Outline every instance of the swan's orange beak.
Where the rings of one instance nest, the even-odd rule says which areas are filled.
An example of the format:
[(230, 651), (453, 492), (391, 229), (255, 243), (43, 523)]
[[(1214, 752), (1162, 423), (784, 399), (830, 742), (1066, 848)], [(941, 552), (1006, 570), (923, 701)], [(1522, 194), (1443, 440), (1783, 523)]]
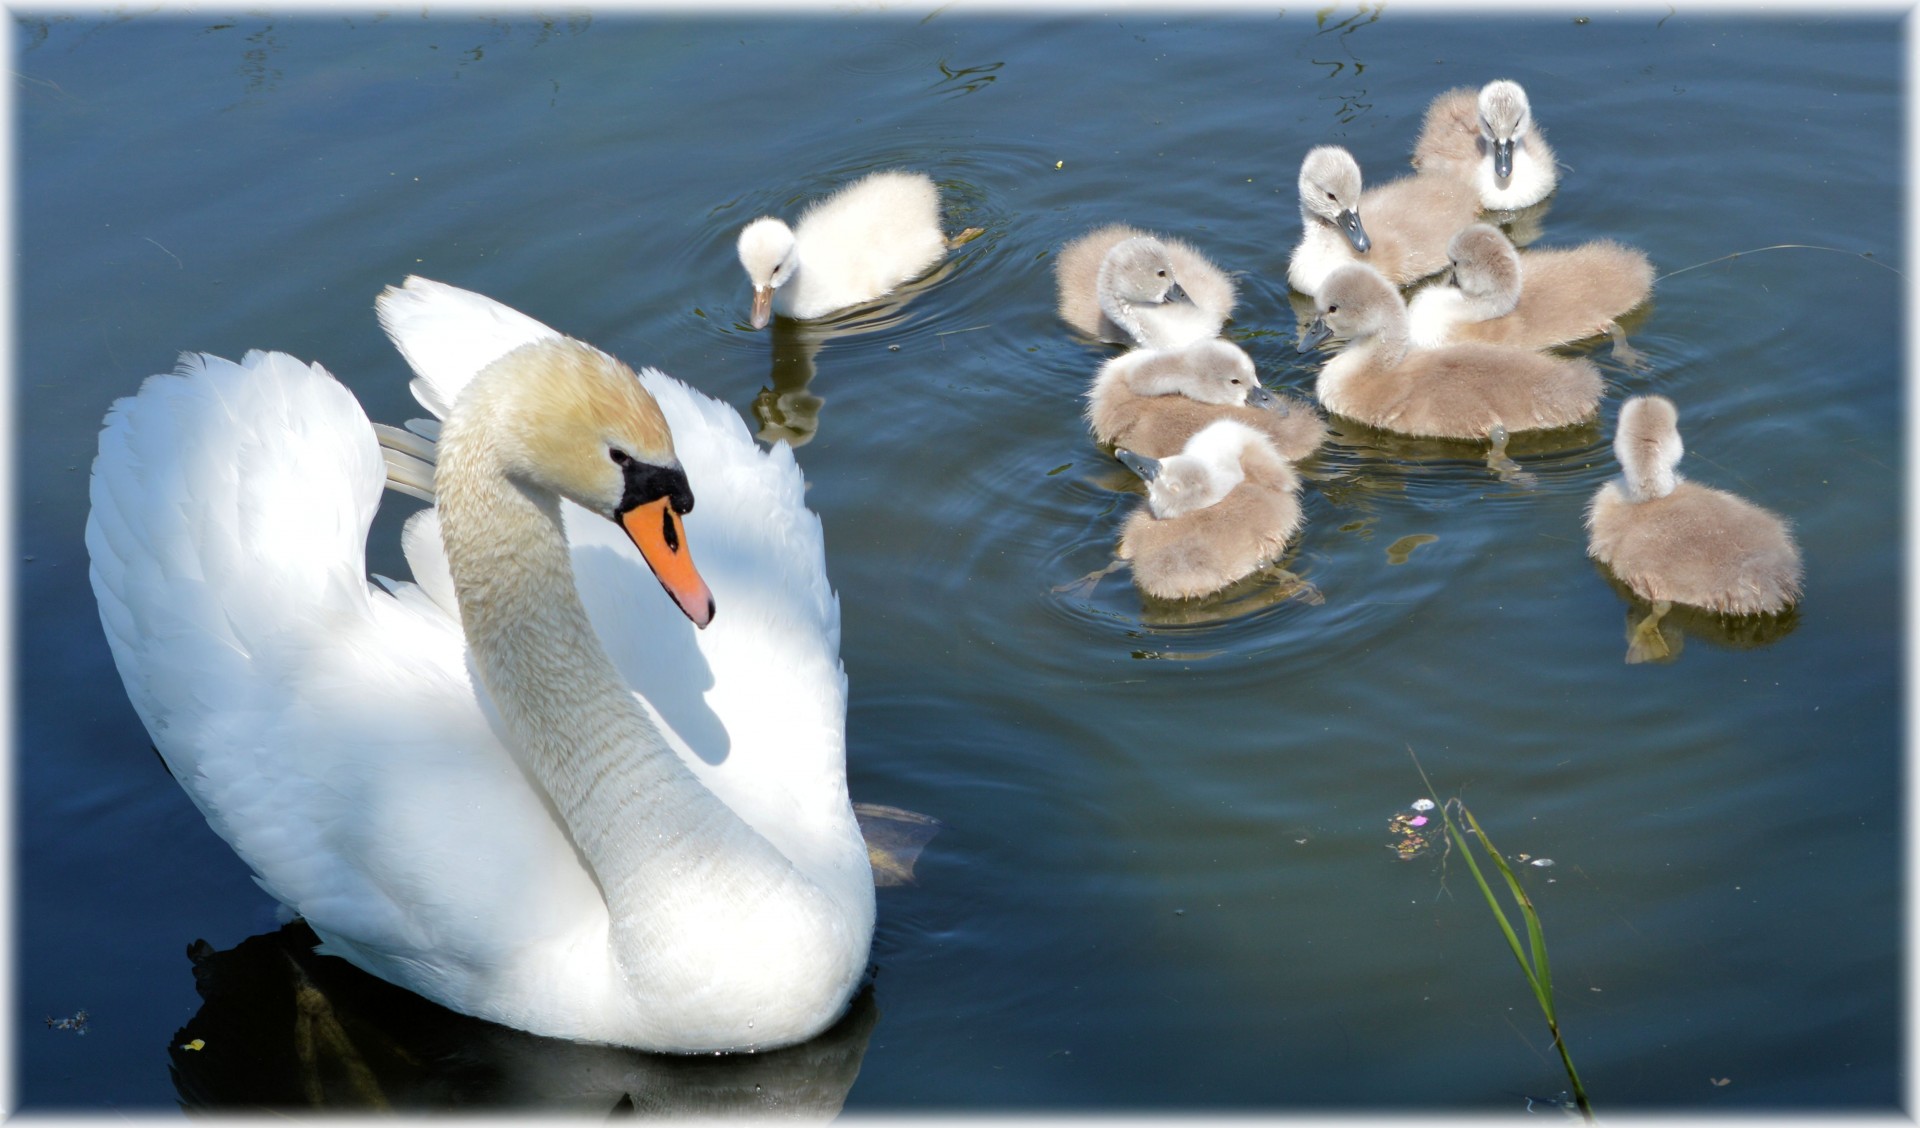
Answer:
[(632, 508), (619, 516), (620, 522), (665, 589), (696, 627), (704, 628), (712, 619), (715, 608), (711, 592), (692, 562), (680, 516), (671, 508), (667, 496)]
[(773, 287), (755, 288), (750, 321), (751, 327), (757, 330), (765, 327), (770, 321), (772, 314)]

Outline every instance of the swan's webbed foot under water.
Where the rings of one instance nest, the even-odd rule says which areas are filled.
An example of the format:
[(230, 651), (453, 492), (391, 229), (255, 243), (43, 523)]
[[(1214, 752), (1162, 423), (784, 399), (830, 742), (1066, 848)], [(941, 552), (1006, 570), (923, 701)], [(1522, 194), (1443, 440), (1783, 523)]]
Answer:
[(1283, 593), (1280, 597), (1283, 600), (1291, 599), (1308, 605), (1323, 605), (1326, 597), (1312, 582), (1287, 569), (1276, 566), (1269, 570), (1269, 576)]
[(1524, 470), (1507, 453), (1509, 434), (1503, 424), (1496, 423), (1488, 434), (1490, 445), (1486, 458), (1487, 464), (1500, 480), (1526, 488), (1532, 488), (1538, 481), (1533, 474)]
[(944, 824), (936, 818), (895, 807), (855, 802), (853, 809), (867, 848), (875, 886), (881, 888), (915, 883), (914, 866), (922, 850)]
[(969, 227), (948, 238), (947, 245), (949, 250), (956, 249), (985, 233), (985, 227)]
[(1617, 323), (1611, 321), (1605, 326), (1612, 343), (1611, 355), (1613, 359), (1635, 375), (1647, 373), (1651, 365), (1645, 355), (1627, 343), (1625, 332)]
[(1055, 586), (1050, 589), (1052, 594), (1083, 598), (1089, 596), (1102, 578), (1128, 566), (1128, 561), (1116, 558), (1103, 568), (1094, 571), (1067, 583)]
[(1659, 600), (1654, 602), (1648, 615), (1636, 623), (1630, 621), (1628, 632), (1628, 650), (1625, 660), (1627, 664), (1671, 661), (1678, 657), (1682, 644), (1678, 629), (1663, 629), (1662, 619), (1671, 609), (1671, 601)]

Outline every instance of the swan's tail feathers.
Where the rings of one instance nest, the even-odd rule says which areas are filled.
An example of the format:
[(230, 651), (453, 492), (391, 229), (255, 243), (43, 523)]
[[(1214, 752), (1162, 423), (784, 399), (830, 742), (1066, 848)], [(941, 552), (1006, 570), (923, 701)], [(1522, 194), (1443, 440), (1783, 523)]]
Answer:
[(411, 275), (400, 286), (388, 286), (375, 301), (379, 323), (419, 377), (410, 384), (416, 399), (437, 417), (444, 419), (466, 383), (488, 364), (525, 343), (562, 336), (557, 331), (509, 307), (475, 292)]
[(431, 503), (436, 500), (435, 473), (437, 449), (435, 444), (410, 431), (375, 422), (373, 426), (379, 442), (386, 472), (386, 488)]
[(288, 607), (298, 607), (315, 630), (331, 617), (364, 615), (368, 597), (363, 568), (365, 537), (386, 477), (372, 432), (354, 397), (323, 369), (280, 353), (250, 352), (238, 363), (203, 354), (185, 355), (175, 373), (148, 378), (137, 395), (117, 401), (108, 412), (91, 478), (87, 539), (91, 577), (109, 642), (133, 703), (177, 776), (189, 777), (201, 727), (217, 728), (225, 711), (248, 709), (247, 690), (257, 684), (256, 658), (277, 643), (261, 633), (285, 629)]

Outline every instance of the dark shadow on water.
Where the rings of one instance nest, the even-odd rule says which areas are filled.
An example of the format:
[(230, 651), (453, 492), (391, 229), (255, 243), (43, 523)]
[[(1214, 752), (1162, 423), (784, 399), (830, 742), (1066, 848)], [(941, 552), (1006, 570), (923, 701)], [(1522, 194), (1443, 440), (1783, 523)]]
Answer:
[(758, 1054), (674, 1056), (544, 1038), (458, 1014), (365, 973), (336, 957), (315, 954), (316, 936), (301, 920), (221, 952), (201, 940), (188, 947), (202, 1007), (172, 1038), (166, 1054), (182, 1108), (191, 1112), (520, 1111), (732, 1117), (832, 1118), (838, 1114), (856, 1077), (878, 1016), (869, 982), (837, 1025), (806, 1044)]

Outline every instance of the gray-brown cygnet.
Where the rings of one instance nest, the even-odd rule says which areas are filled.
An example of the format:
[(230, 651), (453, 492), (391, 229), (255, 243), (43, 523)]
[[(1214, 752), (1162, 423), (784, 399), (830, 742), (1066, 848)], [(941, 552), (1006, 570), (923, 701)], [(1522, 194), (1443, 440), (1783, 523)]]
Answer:
[(1215, 420), (1193, 436), (1178, 453), (1160, 461), (1122, 450), (1115, 454), (1147, 482), (1148, 498), (1125, 523), (1115, 555), (1131, 563), (1134, 582), (1146, 594), (1167, 599), (1193, 599), (1215, 593), (1279, 558), (1303, 520), (1298, 498), (1299, 480), (1290, 463), (1277, 452), (1263, 434), (1235, 420)]
[(1621, 408), (1613, 447), (1624, 474), (1598, 489), (1587, 508), (1588, 554), (1608, 567), (1631, 590), (1654, 604), (1656, 620), (1667, 602), (1733, 614), (1775, 613), (1796, 602), (1801, 592), (1803, 572), (1799, 551), (1786, 523), (1780, 517), (1734, 494), (1686, 481), (1674, 469), (1685, 450), (1677, 427), (1677, 408), (1663, 395), (1630, 398)]
[(1388, 430), (1423, 437), (1473, 439), (1572, 425), (1593, 417), (1603, 389), (1599, 372), (1590, 362), (1501, 345), (1466, 343), (1415, 351), (1409, 348), (1406, 306), (1398, 291), (1372, 267), (1357, 264), (1340, 267), (1328, 279), (1316, 303), (1319, 313), (1299, 345), (1304, 352), (1330, 337), (1346, 341), (1340, 352), (1325, 363), (1316, 381), (1316, 395), (1328, 411)]
[(1174, 349), (1135, 349), (1103, 364), (1088, 388), (1086, 415), (1096, 441), (1162, 459), (1178, 452), (1194, 434), (1216, 419), (1232, 418), (1265, 434), (1281, 456), (1295, 462), (1311, 455), (1323, 443), (1328, 427), (1315, 406), (1290, 396), (1278, 396), (1260, 385), (1252, 359), (1239, 347), (1217, 337)]
[(1075, 330), (1104, 341), (1155, 348), (1181, 345), (1217, 336), (1235, 305), (1235, 285), (1229, 277), (1195, 248), (1179, 239), (1152, 235), (1121, 223), (1098, 228), (1062, 247), (1056, 263), (1059, 315)]
[(1359, 165), (1347, 149), (1329, 145), (1312, 148), (1303, 160), (1298, 185), (1303, 230), (1288, 263), (1288, 281), (1295, 290), (1313, 297), (1335, 267), (1365, 261), (1397, 285), (1403, 285), (1445, 269), (1447, 241), (1464, 225), (1476, 219), (1481, 209), (1475, 192), (1462, 180), (1416, 173), (1364, 191)]
[(1448, 244), (1452, 280), (1421, 289), (1408, 304), (1410, 343), (1416, 349), (1466, 341), (1480, 341), (1541, 350), (1615, 331), (1617, 318), (1643, 303), (1651, 293), (1655, 273), (1645, 253), (1610, 240), (1599, 240), (1572, 247), (1518, 252), (1499, 228), (1476, 222), (1460, 230)]
[(1554, 155), (1532, 118), (1529, 100), (1522, 86), (1510, 80), (1494, 80), (1476, 92), (1467, 86), (1443, 92), (1430, 104), (1411, 161), (1420, 172), (1452, 177), (1472, 185), (1482, 206), (1489, 210), (1515, 210), (1537, 203), (1552, 192), (1558, 180)]

